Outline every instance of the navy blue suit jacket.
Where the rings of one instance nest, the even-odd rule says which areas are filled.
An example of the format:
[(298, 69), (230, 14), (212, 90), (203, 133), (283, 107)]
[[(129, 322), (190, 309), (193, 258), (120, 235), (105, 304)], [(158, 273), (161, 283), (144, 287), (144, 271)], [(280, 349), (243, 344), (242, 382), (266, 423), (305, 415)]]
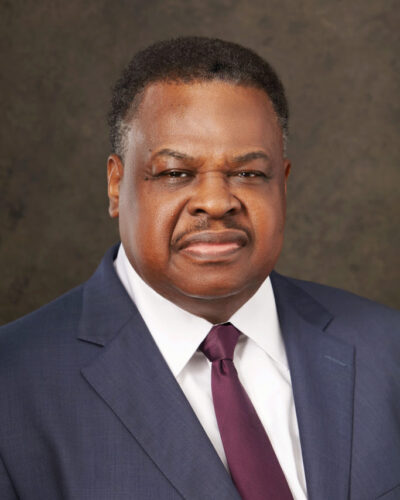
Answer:
[[(138, 312), (120, 282), (113, 268), (114, 247), (106, 255), (95, 274), (86, 283), (37, 311), (0, 329), (0, 499), (49, 500), (63, 499), (86, 500), (178, 500), (240, 500), (237, 491), (180, 388), (161, 355)], [(337, 500), (400, 499), (400, 321), (398, 312), (336, 289), (291, 279), (272, 272), (271, 277), (291, 372), (309, 500)]]

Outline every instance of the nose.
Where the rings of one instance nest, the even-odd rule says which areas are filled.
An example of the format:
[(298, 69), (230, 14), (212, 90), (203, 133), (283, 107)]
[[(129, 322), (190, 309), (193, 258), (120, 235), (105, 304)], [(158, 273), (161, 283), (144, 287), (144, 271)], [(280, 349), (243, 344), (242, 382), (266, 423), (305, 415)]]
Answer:
[(229, 181), (223, 173), (219, 172), (211, 172), (200, 175), (194, 187), (193, 185), (194, 190), (188, 204), (189, 214), (194, 215), (206, 214), (212, 218), (221, 218), (227, 215), (233, 215), (240, 210), (241, 204), (238, 198), (232, 194), (229, 184)]

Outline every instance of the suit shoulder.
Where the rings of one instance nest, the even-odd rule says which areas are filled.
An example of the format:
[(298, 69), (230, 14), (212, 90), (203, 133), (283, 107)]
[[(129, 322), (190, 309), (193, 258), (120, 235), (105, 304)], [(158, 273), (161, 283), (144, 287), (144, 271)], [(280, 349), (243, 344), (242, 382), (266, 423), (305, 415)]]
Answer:
[(338, 320), (342, 323), (355, 328), (358, 331), (362, 331), (365, 339), (371, 336), (376, 339), (377, 335), (384, 334), (387, 340), (392, 339), (395, 345), (400, 346), (400, 311), (381, 304), (347, 291), (337, 288), (308, 281), (301, 280), (293, 278), (283, 277), (289, 282), (309, 295), (313, 300), (321, 305)]
[(8, 360), (14, 351), (24, 351), (28, 352), (32, 349), (36, 351), (39, 346), (45, 344), (50, 346), (53, 340), (58, 342), (61, 337), (67, 337), (70, 332), (76, 332), (81, 312), (82, 304), (82, 294), (83, 286), (81, 285), (34, 311), (12, 322), (5, 325), (0, 328), (0, 363), (5, 356)]
[(391, 367), (390, 370), (398, 372), (400, 353), (400, 312), (396, 310), (346, 291), (337, 288), (297, 279), (280, 276), (274, 279), (281, 289), (285, 289), (285, 295), (301, 315), (311, 321), (315, 311), (324, 311), (324, 316), (328, 322), (326, 332), (340, 340), (356, 347), (358, 359), (363, 361), (366, 365), (372, 366), (377, 364), (377, 359), (381, 360), (379, 366)]

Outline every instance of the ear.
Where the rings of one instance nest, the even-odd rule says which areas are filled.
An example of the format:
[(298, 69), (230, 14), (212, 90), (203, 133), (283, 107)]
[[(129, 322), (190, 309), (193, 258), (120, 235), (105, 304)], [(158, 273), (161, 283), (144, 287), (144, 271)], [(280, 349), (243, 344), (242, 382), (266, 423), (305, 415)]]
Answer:
[(107, 163), (107, 178), (108, 186), (109, 210), (109, 215), (113, 218), (118, 217), (119, 213), (119, 200), (120, 184), (123, 177), (124, 167), (121, 159), (117, 154), (113, 154), (109, 156)]
[(291, 168), (291, 163), (289, 159), (285, 158), (284, 161), (284, 174), (285, 180), (284, 178), (285, 189), (285, 193), (286, 195), (287, 187), (287, 182), (288, 178)]

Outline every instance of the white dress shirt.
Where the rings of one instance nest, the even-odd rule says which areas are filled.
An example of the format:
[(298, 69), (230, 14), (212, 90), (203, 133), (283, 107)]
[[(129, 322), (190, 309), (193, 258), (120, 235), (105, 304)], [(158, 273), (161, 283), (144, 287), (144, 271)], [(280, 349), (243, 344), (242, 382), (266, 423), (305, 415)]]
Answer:
[[(289, 369), (277, 314), (274, 296), (270, 280), (268, 277), (258, 290), (229, 320), (241, 333), (234, 354), (234, 362), (240, 380), (252, 402), (269, 438), (295, 500), (306, 500), (306, 487), (297, 420), (295, 410)], [(208, 334), (213, 324), (180, 308), (160, 295), (145, 283), (132, 267), (121, 244), (114, 266), (119, 277), (127, 292), (134, 302), (171, 371), (175, 377), (224, 465), (228, 467), (214, 411), (211, 389), (211, 363), (202, 352), (197, 351), (198, 347)]]

